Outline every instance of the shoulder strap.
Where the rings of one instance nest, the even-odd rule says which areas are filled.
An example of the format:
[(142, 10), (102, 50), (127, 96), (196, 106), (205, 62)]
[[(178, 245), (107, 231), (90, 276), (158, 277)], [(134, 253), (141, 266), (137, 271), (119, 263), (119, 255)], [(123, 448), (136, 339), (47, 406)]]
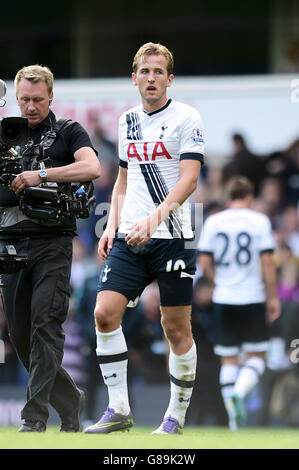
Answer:
[(56, 119), (56, 122), (54, 126), (54, 131), (56, 134), (69, 122), (71, 122), (71, 119), (67, 118), (63, 118), (59, 117), (61, 118)]
[(47, 131), (41, 141), (42, 145), (44, 149), (48, 149), (53, 143), (57, 135), (66, 124), (71, 121), (71, 119), (65, 118), (58, 118), (55, 123), (51, 131)]

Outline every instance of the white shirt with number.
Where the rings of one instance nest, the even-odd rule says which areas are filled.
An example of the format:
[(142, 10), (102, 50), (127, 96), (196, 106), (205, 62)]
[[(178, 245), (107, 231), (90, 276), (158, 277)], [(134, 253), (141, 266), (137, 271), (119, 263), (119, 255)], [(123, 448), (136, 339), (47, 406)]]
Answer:
[(218, 303), (240, 305), (265, 302), (265, 294), (260, 262), (260, 253), (267, 251), (273, 251), (274, 245), (270, 220), (266, 215), (247, 208), (231, 208), (209, 216), (204, 223), (198, 246), (198, 252), (211, 254), (214, 260), (215, 272), (215, 288), (213, 294), (213, 302)]
[[(204, 149), (203, 130), (202, 120), (197, 110), (188, 105), (169, 99), (165, 106), (154, 112), (146, 113), (140, 104), (122, 114), (119, 121), (119, 151), (120, 165), (128, 168), (127, 179), (127, 189), (120, 219), (119, 232), (126, 234), (134, 223), (147, 216), (165, 199), (180, 178), (180, 159), (195, 159), (203, 162)], [(178, 238), (190, 239), (193, 235), (191, 224), (190, 204), (187, 199), (166, 221), (161, 223), (151, 238), (164, 238), (165, 239)]]

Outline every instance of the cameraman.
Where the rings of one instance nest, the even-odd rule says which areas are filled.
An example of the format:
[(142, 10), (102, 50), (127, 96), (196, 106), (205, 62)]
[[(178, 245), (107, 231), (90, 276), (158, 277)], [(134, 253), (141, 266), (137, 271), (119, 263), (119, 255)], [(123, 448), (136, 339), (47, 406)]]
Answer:
[[(32, 169), (33, 164), (24, 165), (24, 170), (13, 179), (7, 192), (12, 194), (0, 201), (0, 243), (4, 246), (13, 244), (18, 254), (24, 253), (29, 257), (27, 266), (15, 273), (2, 275), (4, 287), (2, 293), (10, 337), (20, 359), (29, 373), (27, 392), (27, 402), (20, 415), (25, 422), (18, 431), (23, 432), (42, 432), (46, 430), (49, 403), (55, 408), (61, 419), (61, 432), (81, 432), (80, 414), (83, 408), (84, 394), (76, 386), (73, 380), (61, 366), (63, 354), (64, 336), (62, 325), (67, 315), (70, 292), (69, 284), (72, 256), (72, 241), (76, 228), (75, 216), (71, 215), (65, 217), (62, 222), (48, 223), (44, 220), (27, 217), (18, 207), (18, 197), (26, 187), (39, 185), (46, 182), (85, 182), (100, 177), (100, 164), (87, 133), (79, 123), (68, 120), (57, 134), (50, 148), (45, 149), (48, 165), (43, 169)], [(15, 78), (16, 98), (22, 115), (28, 119), (29, 137), (28, 145), (42, 145), (45, 133), (55, 130), (56, 119), (49, 107), (53, 98), (53, 74), (46, 66), (32, 65), (18, 71)]]

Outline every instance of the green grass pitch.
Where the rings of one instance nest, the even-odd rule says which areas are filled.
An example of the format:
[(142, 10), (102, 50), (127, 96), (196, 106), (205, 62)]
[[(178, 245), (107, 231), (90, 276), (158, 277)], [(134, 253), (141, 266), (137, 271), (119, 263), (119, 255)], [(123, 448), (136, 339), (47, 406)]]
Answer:
[(136, 427), (129, 432), (117, 432), (106, 435), (89, 435), (82, 433), (60, 433), (58, 427), (49, 427), (45, 433), (17, 433), (17, 427), (0, 427), (0, 449), (126, 449), (299, 449), (299, 429), (281, 428), (248, 428), (233, 432), (221, 427), (212, 428), (202, 427), (186, 427), (182, 435), (152, 435), (152, 428)]

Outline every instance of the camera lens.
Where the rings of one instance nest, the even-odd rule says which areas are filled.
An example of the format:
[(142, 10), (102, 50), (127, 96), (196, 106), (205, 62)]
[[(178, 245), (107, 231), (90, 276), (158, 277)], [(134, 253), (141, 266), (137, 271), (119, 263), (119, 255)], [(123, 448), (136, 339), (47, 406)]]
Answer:
[(0, 140), (4, 145), (14, 146), (19, 145), (23, 145), (27, 142), (28, 136), (28, 126), (27, 119), (22, 117), (9, 117), (1, 119)]
[(3, 128), (3, 135), (5, 139), (9, 141), (13, 141), (17, 140), (20, 134), (20, 128), (19, 124), (13, 123), (12, 123), (5, 125)]

